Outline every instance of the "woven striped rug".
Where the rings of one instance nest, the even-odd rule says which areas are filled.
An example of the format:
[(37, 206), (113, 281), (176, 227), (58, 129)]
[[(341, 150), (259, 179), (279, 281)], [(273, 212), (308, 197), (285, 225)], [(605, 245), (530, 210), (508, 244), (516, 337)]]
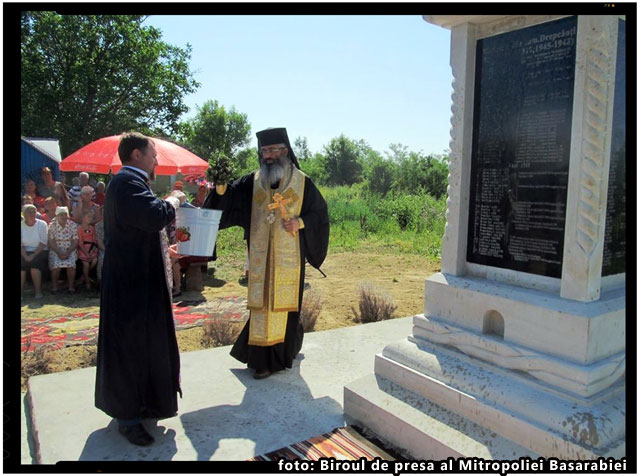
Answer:
[(333, 458), (337, 460), (357, 460), (363, 457), (368, 460), (372, 460), (377, 457), (384, 460), (395, 460), (392, 456), (362, 436), (350, 426), (342, 427), (320, 436), (314, 437), (250, 459), (247, 461), (276, 461), (280, 459), (292, 460), (296, 459), (317, 461), (321, 458)]
[[(97, 312), (83, 312), (51, 317), (27, 318), (21, 317), (21, 352), (33, 352), (36, 347), (46, 345), (52, 350), (74, 345), (96, 345), (99, 323), (99, 311)], [(209, 300), (191, 301), (178, 301), (173, 303), (174, 320), (176, 331), (204, 325), (207, 322), (220, 318), (241, 324), (248, 320), (249, 312), (246, 307), (246, 298), (235, 296), (228, 296)]]

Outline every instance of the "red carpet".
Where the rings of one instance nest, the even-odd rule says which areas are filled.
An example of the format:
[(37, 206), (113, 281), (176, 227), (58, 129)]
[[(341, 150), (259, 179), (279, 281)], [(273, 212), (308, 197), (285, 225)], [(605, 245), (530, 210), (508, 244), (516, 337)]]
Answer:
[[(21, 319), (21, 352), (32, 351), (38, 346), (47, 345), (52, 349), (56, 349), (72, 345), (95, 344), (97, 340), (99, 321), (99, 313), (76, 313), (62, 316), (31, 319)], [(246, 299), (234, 296), (204, 301), (178, 301), (173, 304), (175, 327), (179, 330), (200, 326), (206, 322), (220, 317), (234, 321), (243, 322), (248, 318), (249, 312), (246, 308)]]
[(392, 456), (361, 435), (351, 427), (337, 428), (331, 432), (299, 442), (269, 453), (249, 459), (249, 461), (276, 461), (281, 458), (288, 460), (312, 460), (316, 461), (322, 458), (333, 458), (337, 460), (357, 460), (361, 458), (372, 460), (377, 457), (384, 460), (395, 460)]

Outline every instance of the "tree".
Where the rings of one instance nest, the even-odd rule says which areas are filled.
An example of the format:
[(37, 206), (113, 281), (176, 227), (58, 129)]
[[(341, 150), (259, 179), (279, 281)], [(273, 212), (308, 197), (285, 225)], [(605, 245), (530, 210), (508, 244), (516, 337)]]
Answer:
[(367, 181), (367, 186), (370, 191), (378, 194), (384, 197), (392, 189), (397, 173), (398, 165), (391, 160), (385, 159), (376, 151), (372, 150), (368, 156), (365, 174)]
[(240, 113), (233, 106), (227, 111), (224, 106), (219, 104), (217, 100), (207, 100), (198, 110), (196, 116), (192, 119), (180, 124), (180, 136), (184, 145), (197, 155), (206, 160), (210, 158), (215, 154), (223, 154), (230, 158), (234, 164), (235, 171), (238, 167), (236, 154), (241, 147), (248, 145), (250, 138), (251, 127), (246, 114)]
[(294, 151), (296, 156), (299, 161), (305, 161), (311, 159), (312, 155), (308, 147), (308, 142), (306, 137), (298, 136), (294, 141)]
[(415, 152), (411, 152), (400, 159), (395, 186), (396, 188), (410, 192), (422, 189), (437, 199), (446, 193), (448, 181), (448, 157), (440, 158), (429, 155), (425, 156)]
[(401, 163), (409, 157), (408, 147), (398, 143), (393, 143), (388, 146), (392, 153), (386, 152), (387, 157), (392, 160), (396, 163)]
[(326, 167), (326, 158), (322, 153), (317, 153), (306, 160), (300, 162), (301, 170), (313, 180), (317, 184), (328, 184), (328, 177)]
[(141, 15), (64, 15), (44, 12), (23, 12), (21, 18), (21, 133), (26, 136), (54, 137), (59, 138), (63, 156), (100, 137), (117, 134), (127, 130), (138, 130), (145, 133), (157, 132), (167, 136), (177, 131), (179, 117), (188, 110), (182, 99), (200, 86), (193, 78), (188, 64), (192, 47), (178, 48), (162, 41), (160, 29), (141, 26), (146, 17)]
[(379, 155), (379, 153), (373, 149), (371, 147), (364, 139), (360, 139), (354, 142), (359, 152), (360, 157), (364, 159), (365, 164), (368, 159), (372, 156)]
[(337, 138), (333, 138), (325, 148), (325, 161), (328, 183), (331, 185), (350, 185), (362, 181), (362, 169), (360, 149), (356, 143), (342, 134)]
[(238, 178), (258, 169), (259, 165), (258, 153), (256, 148), (245, 148), (240, 150), (235, 154), (234, 167), (234, 179)]
[(449, 172), (448, 157), (439, 158), (437, 157), (430, 157), (429, 166), (425, 174), (425, 183), (426, 189), (434, 198), (438, 199), (447, 193), (448, 179)]

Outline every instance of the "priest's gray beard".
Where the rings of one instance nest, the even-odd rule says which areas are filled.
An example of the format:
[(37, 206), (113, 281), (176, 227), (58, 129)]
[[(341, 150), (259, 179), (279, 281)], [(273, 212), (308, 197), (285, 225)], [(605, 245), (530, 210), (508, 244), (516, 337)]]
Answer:
[(288, 157), (280, 157), (270, 165), (266, 163), (263, 158), (260, 167), (260, 178), (262, 186), (266, 189), (269, 189), (273, 185), (278, 184), (283, 178), (286, 172), (291, 165), (291, 163)]

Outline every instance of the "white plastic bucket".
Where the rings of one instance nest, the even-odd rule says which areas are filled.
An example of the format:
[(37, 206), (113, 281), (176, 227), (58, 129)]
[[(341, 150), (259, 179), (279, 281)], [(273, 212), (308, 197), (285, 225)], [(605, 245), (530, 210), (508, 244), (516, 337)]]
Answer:
[(196, 256), (212, 256), (217, 236), (222, 210), (178, 207), (177, 211), (176, 226), (176, 240), (178, 244), (178, 253), (185, 255)]

